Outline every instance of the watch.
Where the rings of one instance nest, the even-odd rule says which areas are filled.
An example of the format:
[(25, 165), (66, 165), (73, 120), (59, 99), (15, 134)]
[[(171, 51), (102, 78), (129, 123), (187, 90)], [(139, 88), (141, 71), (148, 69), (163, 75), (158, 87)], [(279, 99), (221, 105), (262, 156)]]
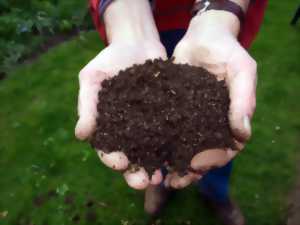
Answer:
[(241, 24), (242, 24), (244, 20), (245, 14), (242, 8), (236, 3), (232, 1), (228, 0), (199, 0), (201, 1), (196, 1), (192, 10), (192, 12), (193, 16), (197, 15), (209, 10), (221, 10), (230, 12), (237, 16)]

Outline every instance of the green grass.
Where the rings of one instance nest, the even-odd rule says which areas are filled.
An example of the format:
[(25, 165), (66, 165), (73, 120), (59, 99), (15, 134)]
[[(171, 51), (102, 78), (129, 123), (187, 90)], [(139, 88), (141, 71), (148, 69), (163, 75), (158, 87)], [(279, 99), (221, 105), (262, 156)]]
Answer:
[[(95, 32), (85, 34), (85, 40), (76, 39), (52, 49), (32, 64), (18, 67), (7, 79), (0, 82), (0, 224), (18, 224), (53, 225), (73, 224), (71, 217), (78, 212), (81, 218), (79, 224), (101, 224), (105, 225), (126, 224), (146, 224), (147, 218), (144, 214), (142, 193), (129, 189), (120, 175), (104, 167), (99, 161), (95, 153), (88, 145), (75, 140), (73, 133), (76, 120), (76, 106), (78, 86), (77, 72), (103, 47)], [(254, 135), (246, 150), (236, 159), (231, 188), (233, 196), (238, 199), (247, 218), (248, 224), (267, 225), (276, 225), (283, 224), (287, 210), (286, 198), (294, 182), (299, 147), (300, 121), (299, 113), (300, 85), (300, 41), (300, 27), (294, 29), (288, 25), (297, 5), (297, 0), (293, 1), (271, 1), (262, 30), (251, 51), (259, 66), (259, 74), (257, 110), (253, 126)], [(212, 213), (201, 204), (197, 192), (193, 186), (178, 193), (161, 219), (163, 224), (189, 224), (185, 222), (191, 220), (191, 224), (214, 225), (218, 224)], [(58, 196), (48, 200), (40, 207), (34, 206), (33, 199), (48, 192), (50, 190), (58, 191)], [(97, 215), (97, 223), (86, 221), (85, 214), (89, 211), (95, 211)], [(85, 202), (89, 197), (101, 202), (89, 209), (85, 206)], [(73, 206), (64, 203), (64, 198), (71, 194), (75, 197)], [(2, 218), (5, 211), (9, 212), (6, 217)]]

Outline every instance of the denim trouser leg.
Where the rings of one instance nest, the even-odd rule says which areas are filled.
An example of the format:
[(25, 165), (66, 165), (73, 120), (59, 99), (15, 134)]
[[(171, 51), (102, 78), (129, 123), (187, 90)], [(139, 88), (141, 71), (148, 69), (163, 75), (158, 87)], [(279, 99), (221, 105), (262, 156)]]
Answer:
[[(229, 198), (229, 182), (232, 169), (232, 161), (223, 167), (211, 170), (199, 180), (197, 182), (197, 186), (201, 194), (207, 199), (222, 203), (222, 202), (226, 202)], [(162, 167), (160, 171), (162, 172), (164, 179), (168, 173), (167, 169), (164, 167)], [(164, 181), (162, 181), (161, 185), (164, 185)]]
[(201, 194), (205, 197), (212, 200), (219, 202), (225, 202), (229, 197), (229, 182), (232, 169), (232, 162), (229, 162), (228, 164), (223, 167), (215, 169), (214, 169), (209, 172), (204, 176), (197, 183), (197, 185)]

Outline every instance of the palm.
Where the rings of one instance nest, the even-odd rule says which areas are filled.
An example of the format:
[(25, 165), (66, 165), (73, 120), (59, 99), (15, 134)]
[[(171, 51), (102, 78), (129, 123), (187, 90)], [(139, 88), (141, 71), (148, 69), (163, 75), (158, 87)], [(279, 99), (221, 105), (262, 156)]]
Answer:
[[(141, 64), (148, 59), (161, 58), (166, 58), (166, 54), (164, 49), (160, 43), (143, 43), (127, 44), (123, 43), (121, 44), (112, 44), (106, 48), (85, 66), (81, 71), (79, 76), (80, 88), (78, 106), (79, 115), (80, 117), (75, 129), (76, 136), (80, 139), (86, 139), (91, 136), (95, 128), (96, 124), (98, 97), (98, 93), (101, 87), (101, 82), (105, 79), (116, 75), (121, 70), (131, 66), (134, 64)], [(124, 175), (127, 182), (131, 187), (138, 189), (144, 189), (149, 183), (156, 184), (161, 182), (162, 177), (159, 171), (158, 171), (150, 178), (143, 168), (138, 171), (133, 173), (129, 172), (125, 172)], [(114, 152), (107, 154), (98, 149), (99, 156), (103, 163), (109, 167), (114, 169), (123, 171), (127, 169), (129, 163), (125, 154), (121, 152)]]
[[(229, 117), (231, 128), (235, 137), (237, 146), (241, 151), (246, 141), (250, 136), (251, 132), (248, 117), (251, 117), (254, 111), (255, 105), (256, 70), (256, 63), (232, 36), (213, 36), (216, 38), (201, 36), (203, 37), (186, 35), (184, 39), (178, 44), (174, 52), (175, 63), (187, 63), (191, 65), (204, 67), (209, 71), (217, 76), (217, 79), (225, 79), (228, 87), (231, 101), (230, 108)], [(201, 152), (194, 156), (191, 162), (191, 166), (194, 170), (203, 171), (207, 171), (215, 167), (219, 167), (223, 166), (233, 159), (238, 152), (231, 149), (209, 149), (211, 150)], [(191, 172), (186, 177), (180, 177), (176, 174), (171, 174), (167, 180), (170, 185), (176, 188), (181, 188), (191, 183), (196, 178), (198, 178), (202, 175), (197, 175)]]

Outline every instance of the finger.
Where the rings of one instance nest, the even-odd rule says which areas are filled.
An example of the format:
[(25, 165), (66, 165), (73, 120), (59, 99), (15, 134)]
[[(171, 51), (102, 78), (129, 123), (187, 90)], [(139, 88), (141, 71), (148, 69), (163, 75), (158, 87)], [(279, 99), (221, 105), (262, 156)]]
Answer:
[(165, 177), (164, 182), (164, 186), (168, 188), (171, 186), (170, 181), (171, 183), (172, 174), (168, 173)]
[[(197, 171), (199, 170), (202, 171), (207, 171), (215, 167), (220, 167), (225, 165), (235, 156), (232, 151), (227, 151), (230, 149), (208, 149), (210, 150), (206, 150), (199, 153), (194, 156), (191, 162), (191, 168)], [(237, 152), (238, 154), (238, 151), (234, 151)]]
[(173, 173), (171, 177), (170, 184), (170, 186), (176, 189), (181, 189), (186, 187), (192, 183), (195, 178), (195, 176), (191, 173), (186, 174), (188, 175), (183, 176), (179, 176), (178, 173)]
[(130, 187), (138, 190), (142, 190), (146, 188), (149, 184), (149, 177), (144, 168), (139, 168), (138, 170), (133, 172), (133, 171), (128, 170), (124, 173), (124, 177), (127, 183)]
[(105, 153), (102, 151), (101, 150), (97, 150), (97, 153), (102, 162), (103, 162), (106, 166), (115, 170), (121, 171), (127, 169), (129, 162), (128, 158), (126, 156), (123, 152), (117, 152)]
[(228, 64), (228, 75), (226, 81), (229, 88), (230, 97), (231, 101), (230, 106), (229, 118), (232, 130), (235, 136), (239, 141), (244, 142), (250, 138), (251, 134), (251, 128), (250, 121), (254, 112), (256, 103), (256, 63), (248, 54), (243, 48), (238, 54), (234, 55)]
[(173, 62), (176, 64), (184, 64), (186, 63), (191, 64), (192, 60), (191, 59), (190, 48), (190, 44), (187, 42), (189, 41), (181, 40), (177, 45), (174, 50), (173, 54), (174, 60)]
[(226, 150), (226, 151), (228, 159), (228, 162), (232, 160), (232, 159), (236, 157), (236, 156), (239, 152), (235, 150), (229, 149)]
[(102, 72), (91, 70), (84, 69), (80, 72), (79, 79), (80, 88), (78, 102), (78, 107), (79, 119), (76, 125), (75, 132), (76, 137), (81, 140), (85, 140), (92, 134), (94, 130), (96, 125), (97, 109), (98, 97), (98, 93), (101, 87), (101, 82), (109, 76)]
[(193, 179), (194, 180), (200, 180), (203, 176), (203, 174), (197, 173), (192, 173)]
[(150, 184), (155, 185), (157, 185), (161, 183), (163, 179), (163, 177), (161, 171), (162, 170), (156, 170), (152, 176), (151, 177)]
[(243, 150), (245, 146), (245, 143), (240, 142), (236, 140), (234, 140), (236, 148), (237, 149), (233, 149), (235, 150), (229, 148), (227, 149), (226, 150), (228, 158), (229, 159), (228, 162), (230, 161), (238, 155), (236, 154), (239, 154), (241, 150)]

